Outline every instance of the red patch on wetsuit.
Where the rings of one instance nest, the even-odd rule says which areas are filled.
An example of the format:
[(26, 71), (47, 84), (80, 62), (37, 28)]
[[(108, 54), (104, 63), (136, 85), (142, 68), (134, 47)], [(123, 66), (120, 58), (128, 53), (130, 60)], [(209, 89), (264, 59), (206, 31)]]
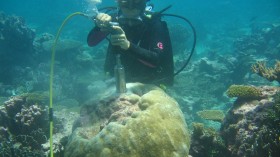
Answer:
[(157, 45), (158, 48), (162, 50), (163, 48), (163, 43), (162, 42), (158, 42)]
[(156, 66), (150, 63), (140, 59), (138, 59), (140, 62), (147, 66), (151, 68), (155, 68)]

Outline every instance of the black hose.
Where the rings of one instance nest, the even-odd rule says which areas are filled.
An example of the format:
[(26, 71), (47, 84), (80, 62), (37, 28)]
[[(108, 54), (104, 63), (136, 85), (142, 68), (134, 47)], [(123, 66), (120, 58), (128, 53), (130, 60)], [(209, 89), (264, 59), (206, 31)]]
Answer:
[(173, 74), (173, 77), (177, 75), (182, 71), (184, 70), (184, 69), (188, 64), (194, 53), (194, 52), (196, 45), (196, 31), (194, 27), (191, 22), (187, 19), (185, 17), (173, 14), (160, 14), (163, 16), (167, 16), (176, 17), (181, 19), (188, 23), (191, 28), (193, 32), (193, 42), (191, 51), (189, 56), (185, 63), (178, 71)]
[(181, 19), (188, 23), (191, 28), (193, 32), (193, 42), (191, 51), (189, 56), (182, 67), (176, 72), (171, 76), (166, 77), (153, 81), (153, 83), (161, 82), (165, 80), (169, 79), (176, 76), (186, 68), (186, 67), (189, 63), (194, 53), (196, 45), (196, 39), (197, 39), (196, 35), (196, 31), (194, 27), (191, 22), (187, 19), (185, 17), (173, 14), (160, 14), (160, 17), (165, 16), (176, 17)]

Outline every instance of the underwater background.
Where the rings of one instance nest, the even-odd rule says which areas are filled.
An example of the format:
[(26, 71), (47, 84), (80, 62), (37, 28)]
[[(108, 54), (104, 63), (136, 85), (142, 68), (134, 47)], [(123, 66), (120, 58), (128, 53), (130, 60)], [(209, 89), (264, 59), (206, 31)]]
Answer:
[[(173, 87), (167, 87), (166, 92), (177, 101), (191, 133), (191, 144), (189, 154), (194, 157), (221, 157), (225, 156), (242, 157), (275, 157), (280, 155), (280, 94), (279, 90), (280, 72), (280, 0), (274, 0), (159, 0), (150, 0), (155, 5), (154, 10), (159, 11), (169, 5), (173, 6), (165, 12), (182, 16), (190, 20), (196, 31), (197, 42), (194, 55), (186, 68), (177, 76)], [(93, 4), (85, 0), (10, 0), (0, 2), (0, 156), (43, 156), (49, 152), (48, 141), (49, 136), (48, 123), (49, 80), (51, 53), (51, 48), (56, 34), (64, 19), (72, 13), (79, 12), (92, 13)], [(75, 16), (63, 28), (57, 48), (54, 75), (54, 104), (56, 143), (56, 156), (64, 156), (63, 148), (67, 143), (65, 137), (70, 135), (74, 121), (79, 117), (82, 106), (90, 104), (97, 101), (108, 86), (103, 73), (103, 67), (108, 41), (103, 42), (96, 47), (88, 47), (86, 41), (87, 35), (94, 26), (94, 22), (84, 17)], [(173, 47), (175, 71), (180, 69), (189, 56), (193, 40), (193, 33), (188, 24), (178, 18), (162, 17), (168, 24)], [(105, 0), (97, 4), (97, 8), (116, 5), (114, 0)]]

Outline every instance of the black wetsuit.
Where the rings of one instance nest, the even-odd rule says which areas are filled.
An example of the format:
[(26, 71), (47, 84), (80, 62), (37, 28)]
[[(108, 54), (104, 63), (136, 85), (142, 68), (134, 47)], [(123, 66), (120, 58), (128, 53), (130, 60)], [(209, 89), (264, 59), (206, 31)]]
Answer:
[(160, 20), (159, 18), (155, 19), (148, 19), (144, 18), (143, 23), (135, 26), (120, 25), (124, 31), (127, 38), (130, 42), (130, 47), (126, 50), (121, 49), (120, 47), (109, 45), (107, 52), (105, 64), (105, 72), (109, 72), (111, 76), (114, 76), (114, 68), (116, 64), (116, 54), (120, 53), (121, 57), (121, 64), (124, 66), (126, 74), (126, 82), (138, 82), (145, 83), (162, 84), (173, 85), (173, 75), (174, 71), (173, 56), (172, 47), (170, 39), (169, 32), (167, 27), (166, 22)]

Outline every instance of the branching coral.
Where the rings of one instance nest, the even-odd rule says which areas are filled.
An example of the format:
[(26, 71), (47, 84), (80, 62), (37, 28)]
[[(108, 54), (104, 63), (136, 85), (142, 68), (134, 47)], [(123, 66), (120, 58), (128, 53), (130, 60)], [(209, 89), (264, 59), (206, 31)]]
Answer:
[(41, 119), (47, 116), (43, 114), (46, 114), (48, 109), (40, 107), (39, 105), (35, 104), (36, 105), (32, 105), (28, 108), (22, 108), (20, 113), (19, 111), (15, 116), (15, 120), (16, 124), (20, 125), (22, 128), (29, 127), (34, 127), (34, 125), (43, 121), (45, 121)]
[(266, 67), (266, 63), (262, 61), (260, 61), (252, 65), (252, 71), (260, 76), (265, 78), (270, 81), (278, 81), (280, 84), (280, 61), (278, 60), (277, 60), (275, 65), (274, 68), (268, 67)]

